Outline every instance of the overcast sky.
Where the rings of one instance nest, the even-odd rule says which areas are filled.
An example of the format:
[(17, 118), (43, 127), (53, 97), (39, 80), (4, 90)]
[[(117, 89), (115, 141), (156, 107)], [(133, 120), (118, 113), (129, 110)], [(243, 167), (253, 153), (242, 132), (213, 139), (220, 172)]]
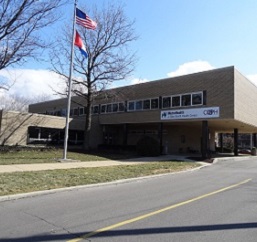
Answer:
[[(113, 2), (124, 3), (125, 7), (125, 12), (131, 20), (135, 19), (135, 30), (140, 38), (131, 46), (137, 53), (139, 60), (136, 66), (136, 69), (131, 78), (118, 83), (114, 83), (113, 86), (127, 85), (197, 72), (207, 70), (229, 66), (233, 66), (257, 85), (257, 49), (256, 45), (257, 41), (257, 0), (251, 0), (177, 0), (116, 0)], [(18, 77), (15, 85), (11, 88), (10, 93), (25, 96), (31, 96), (36, 94), (43, 95), (41, 94), (54, 95), (53, 89), (59, 89), (63, 90), (64, 86), (59, 84), (58, 76), (52, 74), (47, 70), (48, 66), (44, 63), (38, 63), (30, 61), (25, 65), (16, 69), (0, 70), (0, 78), (13, 76)], [(78, 0), (78, 7), (87, 5), (85, 11), (90, 10), (93, 4), (101, 5), (108, 0), (86, 1)], [(71, 4), (64, 7), (64, 19), (69, 20), (73, 13), (73, 5)], [(53, 31), (53, 27), (49, 32)]]

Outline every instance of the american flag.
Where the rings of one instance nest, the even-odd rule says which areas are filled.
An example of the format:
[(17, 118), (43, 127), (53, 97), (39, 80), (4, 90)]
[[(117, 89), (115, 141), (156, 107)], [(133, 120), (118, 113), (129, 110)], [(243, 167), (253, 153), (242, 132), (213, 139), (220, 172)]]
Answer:
[(97, 26), (97, 23), (89, 18), (84, 12), (77, 8), (76, 9), (76, 23), (86, 28), (90, 29), (95, 30)]

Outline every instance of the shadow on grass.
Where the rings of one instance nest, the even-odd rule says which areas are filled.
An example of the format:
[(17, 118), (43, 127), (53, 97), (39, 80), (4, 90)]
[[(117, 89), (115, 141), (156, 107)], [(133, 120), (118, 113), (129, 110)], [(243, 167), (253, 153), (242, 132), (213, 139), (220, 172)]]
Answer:
[(69, 149), (68, 151), (79, 154), (90, 155), (96, 156), (111, 160), (122, 160), (135, 158), (139, 158), (139, 155), (137, 155), (136, 151), (130, 150), (124, 150), (117, 148), (118, 149), (110, 148), (111, 149), (105, 148), (107, 149), (94, 149), (87, 151), (86, 151), (82, 149)]

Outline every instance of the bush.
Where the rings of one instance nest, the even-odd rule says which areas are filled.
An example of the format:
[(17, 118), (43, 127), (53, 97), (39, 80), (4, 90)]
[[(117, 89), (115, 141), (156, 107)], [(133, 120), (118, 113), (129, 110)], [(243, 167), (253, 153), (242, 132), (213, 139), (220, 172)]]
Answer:
[(256, 156), (257, 155), (257, 151), (256, 147), (252, 147), (251, 151), (251, 155)]
[(136, 147), (137, 149), (137, 153), (142, 156), (159, 156), (161, 154), (160, 151), (160, 144), (157, 140), (153, 138), (148, 136), (145, 136), (139, 140)]

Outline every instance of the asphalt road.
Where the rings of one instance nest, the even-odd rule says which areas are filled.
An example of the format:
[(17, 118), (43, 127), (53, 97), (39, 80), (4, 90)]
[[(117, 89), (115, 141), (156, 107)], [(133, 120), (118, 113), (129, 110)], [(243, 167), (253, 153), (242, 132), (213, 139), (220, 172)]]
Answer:
[(79, 189), (51, 194), (16, 200), (0, 202), (0, 241), (67, 241), (71, 242), (80, 241), (120, 241), (126, 241), (130, 242), (137, 241), (167, 241), (176, 242), (180, 241), (201, 242), (215, 241), (252, 242), (257, 242), (257, 159), (222, 161), (196, 171), (167, 175), (156, 178), (144, 179), (120, 184)]

